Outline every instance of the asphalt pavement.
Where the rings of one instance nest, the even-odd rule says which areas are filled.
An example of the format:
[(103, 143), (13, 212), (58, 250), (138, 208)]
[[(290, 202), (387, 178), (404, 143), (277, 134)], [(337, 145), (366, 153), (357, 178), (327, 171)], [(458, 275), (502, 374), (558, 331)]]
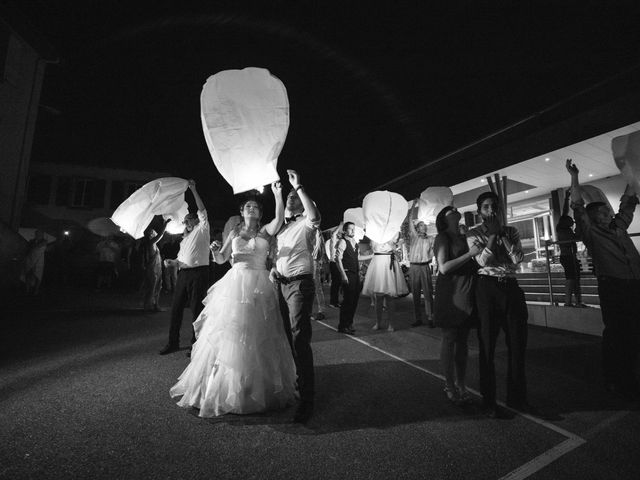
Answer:
[[(367, 297), (360, 298), (354, 337), (337, 333), (338, 310), (326, 307), (326, 320), (314, 322), (313, 346), (316, 368), (317, 393), (315, 415), (305, 426), (291, 423), (293, 408), (256, 415), (229, 415), (214, 419), (199, 419), (197, 411), (178, 408), (167, 392), (189, 361), (183, 351), (160, 357), (157, 352), (166, 343), (169, 312), (149, 313), (140, 310), (138, 295), (125, 292), (104, 292), (51, 286), (36, 299), (11, 298), (0, 326), (0, 479), (230, 479), (234, 478), (285, 479), (487, 479), (510, 478), (555, 479), (636, 479), (640, 468), (638, 437), (640, 422), (637, 406), (603, 392), (600, 380), (600, 338), (530, 326), (527, 368), (530, 401), (542, 412), (538, 418), (514, 413), (507, 419), (496, 420), (485, 417), (477, 403), (463, 408), (449, 403), (444, 394), (439, 360), (440, 330), (409, 325), (413, 321), (411, 296), (396, 301), (395, 332), (372, 331), (374, 312)], [(478, 389), (477, 342), (472, 332), (468, 374), (470, 387)], [(506, 356), (501, 340), (497, 354), (499, 399), (504, 399)], [(190, 326), (185, 320), (182, 331), (183, 347), (187, 347)], [(172, 298), (164, 293), (161, 304), (168, 309)]]

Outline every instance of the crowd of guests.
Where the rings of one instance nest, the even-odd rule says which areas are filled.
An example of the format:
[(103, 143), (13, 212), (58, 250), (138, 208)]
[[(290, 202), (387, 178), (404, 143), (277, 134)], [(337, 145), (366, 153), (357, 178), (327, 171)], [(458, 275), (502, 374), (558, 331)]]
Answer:
[[(428, 236), (426, 223), (418, 219), (418, 207), (408, 210), (405, 233), (399, 232), (388, 242), (363, 244), (355, 239), (356, 226), (348, 221), (339, 226), (325, 239), (320, 232), (320, 214), (295, 171), (287, 170), (291, 189), (284, 202), (280, 181), (272, 184), (276, 214), (271, 222), (262, 223), (263, 206), (255, 199), (246, 200), (240, 207), (241, 221), (223, 239), (212, 242), (207, 212), (193, 180), (188, 183), (198, 210), (185, 216), (183, 235), (160, 246), (165, 224), (148, 228), (143, 239), (128, 252), (128, 261), (138, 257), (141, 268), (141, 302), (149, 311), (159, 311), (158, 296), (162, 285), (173, 294), (168, 341), (159, 354), (166, 355), (180, 350), (180, 334), (184, 308), (190, 307), (193, 327), (187, 355), (192, 360), (171, 391), (181, 406), (198, 408), (202, 416), (263, 411), (298, 402), (294, 421), (305, 422), (312, 416), (315, 388), (310, 320), (325, 320), (324, 306), (339, 308), (338, 332), (355, 336), (354, 319), (361, 294), (369, 297), (375, 309), (374, 330), (396, 330), (395, 302), (412, 292), (415, 327), (441, 328), (441, 360), (446, 398), (459, 406), (472, 402), (466, 383), (469, 333), (475, 331), (478, 339), (480, 391), (484, 409), (492, 419), (505, 416), (496, 396), (495, 348), (499, 334), (503, 330), (507, 348), (507, 407), (533, 415), (539, 413), (528, 401), (525, 361), (528, 331), (528, 307), (516, 276), (524, 257), (518, 230), (506, 223), (500, 198), (493, 191), (480, 194), (475, 204), (481, 223), (467, 231), (455, 206), (444, 207), (435, 217), (436, 236)], [(617, 214), (613, 215), (605, 203), (584, 204), (576, 165), (566, 160), (572, 184), (558, 226), (560, 261), (568, 278), (565, 305), (582, 307), (575, 242), (583, 240), (593, 259), (603, 317), (603, 370), (606, 389), (631, 400), (640, 400), (640, 390), (635, 369), (638, 351), (640, 296), (631, 294), (640, 290), (640, 256), (627, 232), (639, 195), (628, 185)], [(116, 276), (117, 243), (108, 237), (98, 244), (99, 265), (97, 287), (108, 289)], [(233, 265), (218, 282), (210, 282), (210, 267), (210, 263)], [(327, 305), (321, 284), (331, 279)], [(574, 218), (567, 215), (570, 197)]]

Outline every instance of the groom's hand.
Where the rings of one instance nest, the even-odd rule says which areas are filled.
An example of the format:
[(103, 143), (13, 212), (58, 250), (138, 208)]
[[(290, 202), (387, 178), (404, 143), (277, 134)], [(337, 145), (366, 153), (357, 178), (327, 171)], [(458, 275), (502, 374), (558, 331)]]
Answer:
[(269, 280), (273, 283), (279, 283), (279, 279), (280, 275), (275, 268), (272, 268), (269, 274)]

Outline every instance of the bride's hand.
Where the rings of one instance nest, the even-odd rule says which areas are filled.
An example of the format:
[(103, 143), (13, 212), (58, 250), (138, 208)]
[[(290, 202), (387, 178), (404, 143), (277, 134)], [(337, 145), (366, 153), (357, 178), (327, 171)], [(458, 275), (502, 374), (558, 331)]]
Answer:
[(216, 253), (221, 247), (221, 243), (218, 241), (214, 241), (210, 244), (210, 248), (213, 253)]
[(282, 185), (280, 181), (279, 180), (277, 181), (272, 183), (271, 186), (272, 191), (274, 195), (274, 196), (279, 195), (282, 193)]

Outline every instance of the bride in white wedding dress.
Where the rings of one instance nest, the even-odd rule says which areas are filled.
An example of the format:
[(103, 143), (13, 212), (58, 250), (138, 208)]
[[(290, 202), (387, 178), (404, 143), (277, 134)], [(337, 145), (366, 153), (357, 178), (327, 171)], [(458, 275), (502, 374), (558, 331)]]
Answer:
[(274, 220), (260, 228), (261, 207), (255, 200), (248, 200), (241, 207), (242, 222), (230, 233), (221, 249), (216, 241), (212, 246), (215, 261), (222, 264), (231, 257), (234, 266), (210, 288), (204, 302), (204, 309), (194, 324), (197, 340), (193, 346), (190, 363), (170, 391), (172, 397), (182, 397), (177, 404), (182, 407), (196, 407), (201, 417), (212, 417), (228, 413), (245, 414), (281, 408), (293, 403), (296, 396), (296, 371), (291, 349), (286, 336), (274, 286), (270, 281), (266, 264), (271, 237), (277, 233), (284, 219), (284, 207), (280, 182), (271, 185), (276, 201), (276, 214)]

